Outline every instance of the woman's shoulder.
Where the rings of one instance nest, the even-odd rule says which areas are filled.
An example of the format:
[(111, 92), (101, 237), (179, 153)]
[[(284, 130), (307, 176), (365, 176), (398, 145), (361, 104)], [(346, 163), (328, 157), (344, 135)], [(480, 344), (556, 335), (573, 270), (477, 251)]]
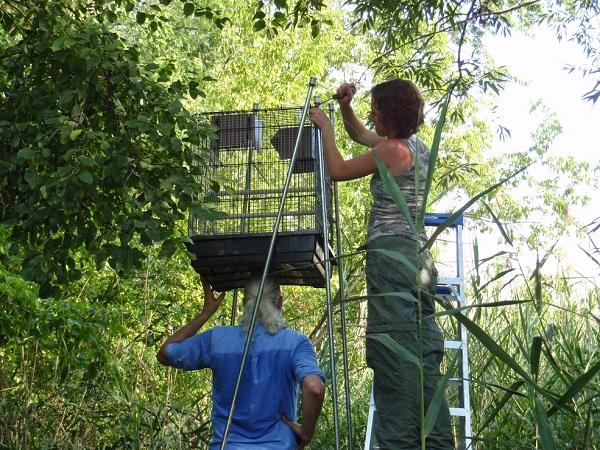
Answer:
[(378, 152), (387, 153), (393, 153), (399, 155), (411, 151), (409, 143), (404, 139), (388, 139), (384, 141), (377, 144), (373, 149)]
[(394, 176), (407, 171), (412, 165), (413, 155), (414, 153), (405, 139), (390, 139), (377, 145), (374, 150), (383, 161)]

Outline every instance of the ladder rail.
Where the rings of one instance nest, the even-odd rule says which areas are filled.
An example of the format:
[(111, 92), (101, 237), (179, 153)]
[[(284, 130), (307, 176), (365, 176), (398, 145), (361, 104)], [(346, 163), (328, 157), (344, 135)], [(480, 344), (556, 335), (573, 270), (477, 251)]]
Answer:
[[(464, 440), (463, 445), (465, 450), (472, 448), (472, 429), (470, 399), (470, 375), (468, 345), (468, 333), (464, 324), (460, 323), (459, 328), (460, 340), (463, 345), (461, 351), (462, 354), (461, 363), (462, 390), (460, 390), (462, 407), (465, 412), (462, 420), (464, 421), (463, 426)], [(463, 222), (455, 225), (456, 244), (457, 276), (459, 279), (459, 306), (462, 308), (466, 307), (465, 295), (464, 270), (463, 229)]]

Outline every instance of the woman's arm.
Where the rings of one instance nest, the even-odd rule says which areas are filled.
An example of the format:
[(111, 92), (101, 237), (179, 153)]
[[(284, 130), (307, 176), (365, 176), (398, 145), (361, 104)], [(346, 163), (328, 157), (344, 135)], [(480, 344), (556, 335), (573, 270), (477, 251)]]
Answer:
[(372, 148), (387, 139), (366, 128), (362, 122), (356, 116), (351, 105), (356, 89), (353, 84), (344, 83), (337, 89), (336, 96), (343, 119), (344, 128), (352, 140), (358, 143)]
[(394, 176), (405, 171), (410, 167), (412, 158), (407, 145), (403, 140), (385, 140), (374, 146), (373, 150), (364, 153), (352, 159), (345, 160), (336, 146), (334, 130), (326, 114), (320, 108), (311, 108), (310, 113), (310, 119), (322, 132), (325, 158), (330, 176), (335, 181), (342, 181), (360, 178), (375, 172), (377, 167), (374, 154), (375, 151)]

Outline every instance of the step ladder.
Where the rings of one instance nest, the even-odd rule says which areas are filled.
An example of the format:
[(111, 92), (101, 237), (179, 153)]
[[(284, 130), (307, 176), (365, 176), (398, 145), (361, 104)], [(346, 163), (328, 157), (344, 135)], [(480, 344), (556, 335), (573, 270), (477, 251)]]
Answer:
[[(454, 357), (454, 352), (458, 352), (457, 359), (457, 377), (449, 379), (449, 385), (456, 385), (458, 389), (458, 404), (449, 406), (451, 416), (456, 417), (458, 421), (458, 431), (456, 435), (457, 450), (473, 450), (470, 404), (470, 392), (467, 337), (467, 328), (458, 323), (456, 339), (444, 340), (444, 347), (448, 356)], [(455, 231), (455, 255), (456, 259), (454, 275), (449, 277), (439, 276), (435, 295), (442, 297), (452, 303), (457, 307), (465, 307), (464, 288), (463, 245), (462, 237), (463, 223), (462, 214), (447, 227)], [(379, 449), (374, 433), (376, 418), (376, 406), (372, 390), (371, 395), (364, 450), (374, 450)], [(424, 226), (439, 226), (452, 215), (448, 213), (430, 213), (425, 216)]]

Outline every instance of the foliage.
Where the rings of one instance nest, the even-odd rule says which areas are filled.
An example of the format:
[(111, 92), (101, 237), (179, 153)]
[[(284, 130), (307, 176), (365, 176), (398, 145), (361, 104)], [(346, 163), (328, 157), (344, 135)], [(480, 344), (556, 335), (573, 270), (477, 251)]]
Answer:
[[(41, 296), (57, 295), (56, 285), (80, 279), (82, 264), (76, 257), (77, 249), (86, 248), (99, 269), (105, 261), (121, 272), (141, 267), (144, 256), (141, 246), (162, 242), (163, 256), (170, 256), (181, 239), (174, 226), (201, 195), (194, 177), (199, 174), (202, 158), (190, 149), (200, 136), (211, 132), (201, 128), (182, 103), (189, 86), (171, 77), (172, 68), (141, 60), (139, 46), (130, 44), (117, 31), (117, 17), (110, 4), (81, 3), (77, 10), (70, 9), (71, 2), (50, 2), (32, 5), (23, 13), (16, 5), (7, 29), (12, 35), (13, 44), (3, 49), (0, 71), (9, 81), (0, 94), (0, 115), (2, 222), (12, 226), (12, 253), (23, 253), (23, 277), (41, 285)], [(98, 7), (94, 16), (87, 10)]]
[[(536, 426), (547, 431), (546, 439), (555, 441), (555, 448), (594, 448), (597, 441), (593, 424), (599, 420), (597, 413), (597, 373), (600, 368), (597, 349), (593, 343), (600, 338), (592, 311), (597, 308), (597, 291), (591, 290), (588, 297), (573, 298), (572, 285), (563, 277), (543, 277), (537, 269), (531, 278), (522, 273), (508, 281), (500, 277), (487, 286), (476, 282), (485, 298), (477, 302), (475, 309), (503, 298), (523, 299), (527, 303), (497, 308), (483, 307), (474, 312), (474, 317), (489, 334), (495, 336), (495, 342), (508, 352), (507, 356), (518, 366), (530, 373), (530, 383), (509, 369), (502, 359), (479, 340), (473, 341), (470, 359), (474, 386), (472, 398), (475, 426), (483, 446), (502, 446), (519, 442), (516, 437), (536, 433)], [(536, 289), (530, 284), (539, 279), (542, 289)], [(494, 257), (488, 261), (492, 274)], [(547, 442), (542, 448), (551, 448)]]
[[(505, 32), (524, 23), (565, 18), (573, 23), (596, 13), (593, 3), (554, 2), (546, 11), (539, 2), (489, 2), (485, 3), (353, 1), (345, 9), (315, 1), (244, 2), (89, 0), (78, 2), (9, 0), (0, 4), (0, 217), (0, 359), (0, 446), (8, 448), (205, 448), (210, 435), (210, 373), (180, 373), (157, 366), (153, 355), (165, 336), (196, 312), (201, 291), (184, 249), (186, 212), (202, 213), (204, 192), (197, 191), (203, 155), (194, 144), (212, 131), (199, 127), (193, 112), (245, 108), (255, 102), (268, 107), (301, 103), (309, 76), (320, 77), (319, 91), (331, 93), (340, 76), (368, 66), (378, 80), (397, 73), (419, 81), (435, 110), (448, 83), (456, 83), (442, 139), (438, 138), (438, 168), (431, 181), (430, 204), (441, 207), (469, 202), (494, 184), (534, 161), (545, 170), (530, 170), (484, 196), (469, 212), (484, 230), (498, 227), (511, 248), (492, 257), (479, 258), (467, 284), (475, 306), (459, 313), (474, 326), (470, 343), (474, 424), (480, 448), (530, 447), (533, 440), (563, 448), (597, 448), (598, 398), (598, 287), (592, 284), (576, 290), (562, 275), (549, 276), (541, 267), (553, 255), (553, 242), (571, 220), (569, 205), (586, 202), (579, 186), (596, 182), (592, 166), (565, 158), (550, 158), (547, 151), (561, 128), (548, 111), (535, 105), (541, 116), (530, 147), (494, 158), (487, 156), (492, 130), (477, 114), (478, 102), (466, 93), (495, 93), (509, 77), (505, 69), (493, 67), (479, 44), (483, 31)], [(343, 300), (336, 299), (335, 320), (339, 324), (342, 300), (346, 317), (354, 448), (363, 447), (371, 379), (364, 360), (364, 237), (369, 204), (367, 183), (357, 181), (340, 185), (345, 274)], [(309, 334), (317, 349), (321, 366), (330, 370), (323, 293), (317, 289), (286, 288), (286, 314), (294, 328)], [(332, 448), (335, 442), (330, 392), (312, 447)], [(522, 234), (511, 223), (541, 216), (554, 218), (555, 224)], [(533, 271), (528, 271), (518, 257), (523, 248), (548, 249)], [(341, 339), (335, 337), (343, 436), (345, 430), (341, 376)], [(213, 322), (229, 323), (232, 293)], [(338, 132), (340, 146), (348, 156), (358, 151)], [(436, 122), (422, 129), (423, 141), (433, 142)], [(596, 265), (598, 249), (594, 244), (585, 252)], [(357, 99), (357, 112), (366, 116), (367, 103)], [(593, 35), (582, 38), (594, 55)], [(40, 299), (56, 292), (60, 284), (61, 298)], [(525, 187), (536, 189), (530, 196), (522, 196)]]

